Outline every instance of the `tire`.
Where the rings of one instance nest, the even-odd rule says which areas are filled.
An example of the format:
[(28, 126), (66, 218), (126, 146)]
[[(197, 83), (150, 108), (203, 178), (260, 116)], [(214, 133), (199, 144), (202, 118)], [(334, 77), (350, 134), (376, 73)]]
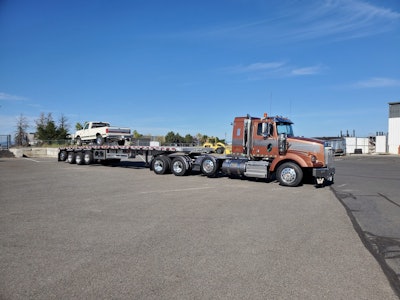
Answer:
[(88, 151), (84, 152), (83, 158), (84, 164), (89, 165), (93, 163), (93, 153), (91, 151)]
[(104, 141), (103, 137), (99, 134), (97, 135), (96, 136), (96, 144), (100, 146), (104, 144)]
[(156, 174), (160, 175), (168, 173), (170, 170), (171, 159), (165, 156), (161, 155), (156, 157), (152, 160), (152, 169)]
[(58, 159), (60, 160), (58, 161), (66, 161), (66, 160), (68, 156), (66, 151), (60, 151)]
[(71, 151), (72, 152), (68, 152), (67, 160), (66, 161), (71, 164), (74, 164), (75, 162), (75, 153)]
[(77, 165), (83, 165), (84, 163), (84, 154), (81, 152), (79, 152), (75, 154), (75, 161)]
[(171, 170), (174, 175), (179, 176), (183, 176), (187, 174), (189, 170), (189, 164), (187, 160), (182, 156), (178, 156), (173, 159), (171, 165)]
[(284, 163), (278, 167), (276, 177), (277, 175), (277, 180), (279, 181), (280, 185), (284, 186), (293, 187), (298, 186), (301, 182), (303, 178), (303, 172), (301, 168), (295, 163), (291, 162), (287, 162), (285, 163)]
[(78, 137), (77, 136), (76, 141), (77, 146), (82, 146), (82, 141), (80, 137)]
[(214, 157), (210, 156), (206, 156), (202, 161), (200, 167), (202, 173), (208, 177), (214, 177), (217, 173), (218, 169), (218, 165), (217, 161)]
[(216, 150), (216, 153), (219, 154), (223, 154), (225, 150), (226, 149), (222, 147), (218, 147)]

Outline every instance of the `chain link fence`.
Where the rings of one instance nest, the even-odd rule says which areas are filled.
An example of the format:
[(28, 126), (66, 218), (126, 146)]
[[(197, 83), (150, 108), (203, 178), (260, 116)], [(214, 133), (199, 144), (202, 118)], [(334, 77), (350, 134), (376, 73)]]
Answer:
[(6, 150), (10, 148), (11, 146), (11, 135), (0, 135), (0, 148), (1, 150), (4, 149)]

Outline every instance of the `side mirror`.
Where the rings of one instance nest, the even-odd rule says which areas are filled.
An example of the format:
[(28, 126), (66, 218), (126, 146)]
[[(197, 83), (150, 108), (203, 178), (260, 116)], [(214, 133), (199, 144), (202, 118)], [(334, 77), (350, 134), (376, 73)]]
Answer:
[(264, 138), (268, 138), (271, 134), (271, 124), (269, 123), (262, 123), (262, 135)]

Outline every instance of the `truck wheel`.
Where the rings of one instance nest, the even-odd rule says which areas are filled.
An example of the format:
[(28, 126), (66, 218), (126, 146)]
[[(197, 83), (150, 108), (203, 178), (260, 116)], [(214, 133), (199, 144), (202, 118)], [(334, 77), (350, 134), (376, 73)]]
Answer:
[(172, 165), (171, 170), (174, 175), (178, 176), (182, 176), (186, 175), (189, 169), (189, 165), (185, 158), (181, 156), (177, 156), (179, 157), (175, 157), (172, 161)]
[(165, 156), (158, 156), (154, 158), (152, 162), (152, 168), (155, 174), (161, 175), (167, 173), (170, 169), (170, 165), (171, 161), (170, 158), (169, 158)]
[(77, 146), (82, 146), (82, 141), (80, 137), (78, 137), (77, 136), (76, 141)]
[(207, 176), (210, 177), (211, 177), (215, 176), (218, 170), (218, 166), (217, 162), (215, 158), (211, 156), (207, 156), (202, 160), (200, 168), (202, 173)]
[(67, 160), (66, 161), (71, 164), (74, 164), (75, 162), (75, 153), (71, 151), (72, 152), (68, 152)]
[(84, 163), (83, 157), (83, 153), (81, 152), (77, 152), (79, 153), (76, 153), (75, 157), (75, 161), (77, 165), (83, 165)]
[(84, 153), (83, 160), (86, 165), (88, 165), (92, 164), (93, 160), (93, 153), (91, 151), (87, 151)]
[(96, 144), (100, 146), (103, 145), (104, 141), (103, 137), (99, 134), (96, 136)]
[(293, 187), (298, 186), (301, 182), (303, 178), (303, 172), (301, 168), (295, 163), (290, 162), (286, 162), (279, 166), (277, 170), (277, 178), (281, 185), (286, 186)]
[(66, 151), (60, 151), (59, 156), (59, 161), (64, 161), (67, 159), (67, 155), (68, 156)]

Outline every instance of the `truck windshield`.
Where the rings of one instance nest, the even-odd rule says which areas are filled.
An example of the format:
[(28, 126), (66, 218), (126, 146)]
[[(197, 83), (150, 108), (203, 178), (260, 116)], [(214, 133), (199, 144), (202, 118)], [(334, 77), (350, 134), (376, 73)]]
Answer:
[(290, 123), (277, 123), (277, 130), (278, 134), (280, 134), (284, 133), (289, 137), (290, 137), (294, 136), (293, 131), (292, 124)]

